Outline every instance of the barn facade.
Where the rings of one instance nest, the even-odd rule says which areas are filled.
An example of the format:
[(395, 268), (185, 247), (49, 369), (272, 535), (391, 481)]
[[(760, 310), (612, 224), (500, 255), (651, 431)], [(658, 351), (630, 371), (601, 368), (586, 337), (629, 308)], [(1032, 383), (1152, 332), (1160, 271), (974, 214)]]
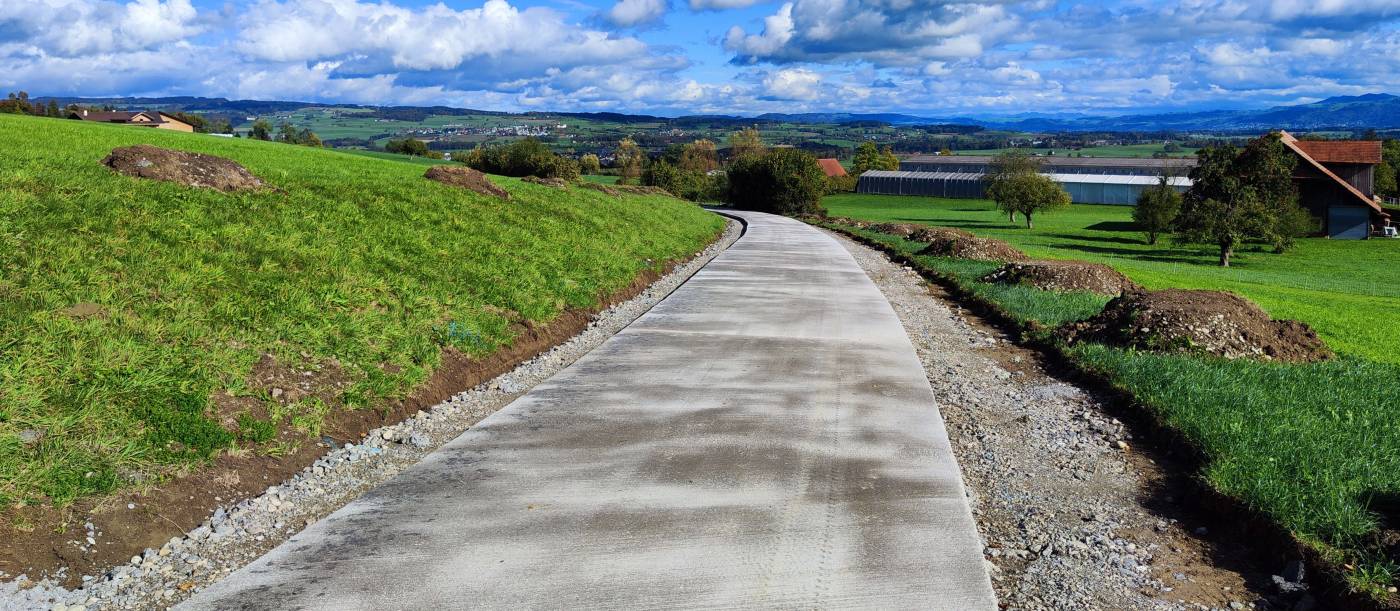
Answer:
[[(1142, 191), (1158, 183), (1159, 176), (1169, 176), (1169, 184), (1183, 193), (1192, 183), (1186, 176), (1195, 165), (1195, 159), (1061, 158), (1040, 158), (1042, 172), (1063, 185), (1074, 203), (1097, 204), (1133, 205)], [(992, 169), (995, 158), (987, 156), (915, 156), (901, 162), (899, 171), (870, 171), (861, 175), (856, 192), (863, 193), (899, 195), (916, 195), (955, 198), (985, 198), (985, 177)]]
[(1298, 188), (1300, 203), (1316, 218), (1322, 220), (1324, 233), (1333, 239), (1365, 239), (1392, 221), (1374, 196), (1374, 169), (1382, 160), (1382, 143), (1378, 141), (1302, 141), (1285, 132), (1280, 132), (1281, 141), (1300, 158), (1294, 168), (1294, 181)]

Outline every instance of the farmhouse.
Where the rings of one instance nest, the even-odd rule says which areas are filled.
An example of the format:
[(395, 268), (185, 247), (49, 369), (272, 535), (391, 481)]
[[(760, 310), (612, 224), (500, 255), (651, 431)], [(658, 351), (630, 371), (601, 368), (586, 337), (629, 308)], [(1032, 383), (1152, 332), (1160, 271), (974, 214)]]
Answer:
[(88, 121), (123, 124), (186, 132), (194, 132), (193, 126), (165, 113), (157, 111), (90, 111), (85, 109), (76, 111), (70, 113), (68, 118)]
[(1324, 234), (1339, 239), (1365, 239), (1376, 229), (1389, 225), (1390, 217), (1376, 200), (1374, 193), (1374, 167), (1382, 161), (1382, 143), (1378, 141), (1308, 141), (1300, 140), (1283, 130), (1280, 141), (1300, 158), (1294, 169), (1294, 181), (1298, 189), (1300, 202), (1313, 216), (1322, 220)]
[[(1158, 182), (1160, 176), (1167, 175), (1171, 185), (1182, 192), (1193, 184), (1186, 176), (1195, 165), (1195, 159), (1063, 158), (1040, 158), (1042, 172), (1063, 185), (1074, 203), (1133, 205), (1142, 191)], [(989, 156), (915, 156), (902, 161), (898, 171), (869, 171), (861, 175), (857, 188), (859, 193), (967, 198), (985, 198), (984, 176), (992, 169), (994, 158)]]
[(847, 176), (847, 172), (837, 159), (831, 158), (823, 158), (817, 160), (820, 167), (827, 177), (834, 177)]

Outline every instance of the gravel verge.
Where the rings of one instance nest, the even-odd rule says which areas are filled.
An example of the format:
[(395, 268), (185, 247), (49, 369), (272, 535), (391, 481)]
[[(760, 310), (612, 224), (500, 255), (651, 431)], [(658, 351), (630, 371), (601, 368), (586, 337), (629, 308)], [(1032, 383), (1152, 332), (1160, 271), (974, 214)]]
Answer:
[[(940, 406), (984, 543), (984, 554), (1000, 603), (1007, 609), (1248, 609), (1311, 608), (1306, 595), (1293, 594), (1282, 603), (1276, 594), (1264, 595), (1257, 571), (1239, 570), (1230, 551), (1205, 539), (1209, 529), (1186, 512), (1174, 509), (1181, 500), (1172, 498), (1172, 478), (1150, 459), (1136, 452), (1133, 436), (1095, 394), (1047, 373), (1038, 353), (1016, 346), (1007, 337), (959, 306), (911, 269), (891, 262), (883, 254), (832, 232), (889, 299), (915, 346)], [(1305, 590), (1300, 573), (1291, 583)]]
[(150, 549), (104, 574), (82, 577), (84, 586), (70, 591), (48, 580), (32, 581), (21, 575), (0, 583), (0, 610), (151, 609), (168, 608), (255, 559), (306, 527), (390, 478), (564, 368), (640, 317), (738, 239), (743, 227), (731, 219), (720, 239), (634, 297), (597, 314), (584, 332), (508, 372), (399, 423), (371, 431), (361, 442), (334, 448), (297, 475), (254, 498), (217, 508), (207, 520), (181, 537), (175, 537), (158, 549)]

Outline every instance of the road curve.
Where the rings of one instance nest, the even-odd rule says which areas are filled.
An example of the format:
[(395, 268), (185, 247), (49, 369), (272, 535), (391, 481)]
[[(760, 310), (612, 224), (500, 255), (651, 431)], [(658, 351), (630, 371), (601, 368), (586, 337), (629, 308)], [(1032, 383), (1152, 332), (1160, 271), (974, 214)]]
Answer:
[(923, 369), (891, 306), (845, 250), (831, 238), (798, 221), (757, 213), (735, 213), (748, 223), (746, 235), (643, 317), (575, 363), (415, 465), (183, 604), (183, 609), (598, 608), (852, 608), (995, 609), (995, 602), (959, 473)]

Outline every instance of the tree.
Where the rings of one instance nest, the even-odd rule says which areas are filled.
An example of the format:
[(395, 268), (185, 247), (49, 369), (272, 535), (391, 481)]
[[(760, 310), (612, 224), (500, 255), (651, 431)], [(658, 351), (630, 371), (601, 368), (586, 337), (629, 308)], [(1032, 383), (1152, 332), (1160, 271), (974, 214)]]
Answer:
[(866, 141), (858, 145), (852, 163), (852, 169), (851, 174), (859, 176), (870, 170), (898, 170), (898, 158), (888, 149), (882, 152), (873, 142)]
[(56, 100), (50, 99), (50, 100), (47, 106), (47, 116), (58, 118), (63, 116), (63, 115)]
[(321, 139), (312, 131), (308, 128), (302, 128), (297, 134), (296, 143), (301, 145), (315, 147), (319, 148), (323, 146)]
[(1400, 197), (1400, 140), (1391, 139), (1383, 142), (1383, 161), (1375, 168), (1374, 189), (1376, 193), (1386, 197)]
[(29, 95), (26, 91), (10, 92), (5, 100), (0, 100), (0, 113), (21, 114), (35, 114), (29, 100)]
[(707, 139), (699, 139), (685, 146), (680, 154), (679, 166), (681, 170), (705, 174), (719, 168), (717, 149), (715, 143)]
[(429, 152), (427, 145), (422, 141), (410, 138), (396, 140), (389, 140), (384, 147), (386, 152), (408, 155), (415, 157), (427, 157)]
[(285, 143), (298, 143), (298, 133), (295, 127), (289, 123), (280, 123), (278, 140)]
[(763, 143), (759, 131), (754, 128), (746, 128), (737, 132), (732, 133), (729, 138), (730, 158), (732, 162), (741, 159), (758, 157), (764, 154), (766, 147)]
[(257, 119), (250, 128), (249, 138), (266, 141), (271, 140), (271, 126), (269, 122), (264, 119)]
[(1009, 221), (1015, 223), (1016, 208), (1010, 204), (1017, 196), (1012, 190), (1013, 180), (1028, 174), (1039, 174), (1040, 162), (1022, 151), (1010, 151), (994, 157), (991, 168), (984, 178), (987, 196), (997, 202), (1000, 209), (1008, 213)]
[(1235, 249), (1246, 241), (1255, 240), (1273, 244), (1275, 252), (1282, 252), (1291, 246), (1293, 237), (1308, 230), (1309, 225), (1315, 224), (1299, 206), (1291, 174), (1297, 159), (1282, 143), (1277, 133), (1251, 140), (1242, 150), (1230, 145), (1208, 147), (1198, 152), (1198, 164), (1190, 174), (1193, 184), (1184, 196), (1181, 211), (1175, 223), (1179, 241), (1214, 245), (1219, 248), (1219, 264), (1227, 268)]
[(736, 207), (790, 215), (823, 213), (820, 200), (826, 189), (826, 176), (812, 155), (793, 148), (778, 148), (759, 156), (745, 155), (732, 162), (728, 173), (729, 183), (728, 198)]
[(996, 200), (999, 207), (1014, 214), (1019, 212), (1024, 218), (1028, 229), (1033, 229), (1033, 216), (1040, 212), (1064, 208), (1070, 206), (1071, 198), (1059, 183), (1047, 176), (1039, 173), (1022, 173), (1011, 177), (1000, 183)]
[(1147, 244), (1156, 245), (1159, 235), (1168, 232), (1181, 209), (1182, 196), (1170, 183), (1170, 178), (1164, 175), (1159, 178), (1158, 184), (1144, 190), (1140, 195), (1132, 214), (1134, 222), (1147, 234)]
[(620, 141), (619, 145), (614, 154), (614, 166), (619, 169), (620, 183), (625, 184), (637, 179), (641, 176), (643, 162), (645, 155), (635, 141), (628, 137)]
[(950, 156), (954, 153), (952, 151), (949, 147), (945, 146), (940, 149), (939, 154), (941, 156)]
[(1163, 152), (1168, 153), (1180, 153), (1182, 150), (1181, 146), (1175, 142), (1168, 141), (1164, 146)]
[(580, 169), (583, 174), (596, 174), (600, 172), (601, 168), (601, 164), (598, 155), (589, 153), (580, 157), (579, 161)]

